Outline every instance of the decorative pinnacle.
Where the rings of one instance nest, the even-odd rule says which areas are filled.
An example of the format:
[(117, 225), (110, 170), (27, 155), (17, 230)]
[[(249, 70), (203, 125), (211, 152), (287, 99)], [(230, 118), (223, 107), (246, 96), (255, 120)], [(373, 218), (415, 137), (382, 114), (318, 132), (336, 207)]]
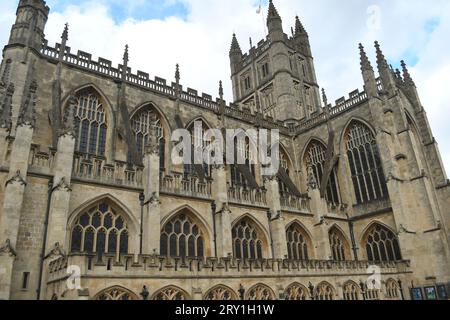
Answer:
[(277, 11), (277, 10), (274, 5), (272, 0), (270, 0), (269, 3), (268, 16), (267, 20), (274, 19), (280, 19), (281, 21), (281, 18)]
[(239, 44), (235, 34), (233, 33), (232, 41), (230, 50), (230, 54), (236, 53), (240, 53), (238, 54), (242, 55), (242, 51)]
[(223, 94), (224, 96), (222, 81), (219, 81), (219, 95), (221, 100), (223, 100)]
[(386, 60), (384, 55), (381, 49), (378, 41), (375, 41), (375, 45), (377, 57), (377, 62), (380, 68), (381, 67), (387, 68), (389, 67)]
[(297, 14), (295, 24), (295, 35), (297, 36), (302, 34), (306, 34), (307, 36), (307, 33), (298, 16)]
[(402, 61), (401, 59), (401, 64), (403, 72), (403, 76), (406, 83), (411, 85), (415, 85), (415, 84), (410, 74), (406, 64), (403, 59)]
[(324, 88), (322, 88), (322, 99), (325, 107), (328, 106), (328, 102), (326, 93)]
[(1, 104), (3, 105), (1, 110), (0, 117), (0, 127), (2, 128), (6, 128), (9, 130), (11, 126), (12, 108), (12, 97), (14, 93), (15, 89), (14, 84), (10, 83), (7, 88), (3, 101), (0, 101)]
[(64, 29), (64, 30), (61, 37), (62, 40), (68, 41), (68, 39), (69, 25), (70, 24), (66, 23)]
[(126, 65), (128, 63), (129, 59), (129, 48), (128, 43), (126, 46), (125, 44), (125, 49), (123, 57), (124, 65)]
[(359, 46), (360, 52), (360, 58), (361, 70), (364, 71), (373, 71), (373, 69), (362, 44), (360, 42)]
[(176, 65), (175, 78), (177, 84), (179, 84), (180, 78), (179, 64), (177, 63)]

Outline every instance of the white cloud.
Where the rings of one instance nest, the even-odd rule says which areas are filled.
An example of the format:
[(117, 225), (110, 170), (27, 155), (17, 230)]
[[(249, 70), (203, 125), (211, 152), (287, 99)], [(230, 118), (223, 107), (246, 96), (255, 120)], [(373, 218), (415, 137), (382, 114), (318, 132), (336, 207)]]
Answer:
[[(450, 3), (446, 0), (434, 0), (432, 5), (426, 1), (394, 0), (348, 0), (344, 1), (324, 0), (311, 1), (303, 0), (275, 0), (275, 4), (283, 20), (285, 32), (289, 33), (296, 14), (300, 16), (310, 36), (319, 84), (326, 88), (330, 100), (336, 99), (362, 86), (357, 45), (363, 41), (375, 67), (373, 40), (379, 40), (386, 56), (392, 61), (416, 57), (419, 61), (411, 70), (419, 89), (423, 104), (427, 110), (434, 133), (440, 145), (445, 165), (450, 170), (450, 147), (448, 121), (450, 110), (450, 94), (448, 89), (450, 65), (448, 36), (450, 32)], [(264, 35), (263, 18), (255, 13), (259, 0), (164, 0), (168, 3), (182, 2), (190, 9), (186, 19), (171, 17), (160, 20), (138, 21), (131, 19), (118, 23), (111, 17), (106, 5), (113, 0), (95, 1), (91, 0), (68, 6), (61, 12), (52, 12), (47, 25), (46, 34), (51, 43), (59, 41), (63, 26), (66, 21), (70, 23), (70, 35), (69, 44), (74, 52), (79, 49), (112, 60), (115, 64), (120, 63), (125, 43), (130, 45), (130, 64), (134, 71), (138, 69), (165, 78), (169, 81), (173, 80), (175, 63), (181, 63), (182, 84), (216, 96), (218, 80), (223, 80), (227, 98), (231, 97), (228, 54), (232, 33), (236, 32), (243, 51), (248, 50), (250, 35), (256, 44)], [(16, 0), (1, 0), (0, 5), (0, 22), (3, 27), (0, 31), (0, 42), (5, 43), (14, 17)], [(380, 8), (380, 29), (368, 29), (367, 22), (370, 17), (366, 11), (371, 4)], [(428, 22), (436, 20), (441, 22), (430, 35), (425, 28)], [(58, 2), (61, 8), (61, 0), (48, 0), (53, 3)]]

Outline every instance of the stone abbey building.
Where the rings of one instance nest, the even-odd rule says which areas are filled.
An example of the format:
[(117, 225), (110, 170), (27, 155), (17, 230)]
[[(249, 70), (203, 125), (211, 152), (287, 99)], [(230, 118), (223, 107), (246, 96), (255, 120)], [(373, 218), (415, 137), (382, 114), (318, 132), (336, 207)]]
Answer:
[[(130, 68), (127, 47), (121, 65), (102, 58), (94, 61), (89, 53), (71, 49), (67, 25), (58, 44), (50, 47), (43, 35), (49, 11), (44, 0), (20, 0), (8, 44), (4, 47), (0, 75), (0, 299), (143, 299), (230, 299), (263, 300), (269, 299), (316, 300), (411, 299), (413, 293), (444, 298), (449, 279), (450, 188), (438, 149), (414, 83), (404, 63), (402, 71), (390, 68), (377, 42), (377, 65), (371, 63), (360, 44), (360, 66), (365, 90), (357, 90), (331, 104), (317, 82), (308, 34), (297, 17), (291, 37), (283, 32), (281, 18), (271, 0), (267, 20), (268, 36), (244, 54), (234, 35), (229, 52), (234, 103), (225, 103), (221, 84), (217, 99), (181, 85), (179, 68), (171, 82)], [(200, 121), (203, 128), (280, 129), (280, 168), (274, 176), (262, 176), (259, 165), (173, 165), (171, 133), (178, 128), (192, 129), (195, 121)], [(236, 144), (251, 159), (249, 138)]]

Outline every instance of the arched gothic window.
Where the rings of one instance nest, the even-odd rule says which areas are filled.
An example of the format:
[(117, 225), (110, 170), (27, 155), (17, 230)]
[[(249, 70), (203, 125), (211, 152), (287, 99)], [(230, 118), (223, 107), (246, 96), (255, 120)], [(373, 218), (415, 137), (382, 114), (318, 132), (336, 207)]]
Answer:
[[(322, 143), (316, 141), (312, 141), (309, 146), (306, 153), (306, 166), (311, 166), (317, 183), (318, 183), (319, 188), (322, 182), (322, 178), (325, 172), (326, 158), (326, 150)], [(326, 200), (331, 203), (336, 204), (341, 203), (341, 197), (339, 189), (336, 165), (332, 171), (329, 178), (326, 190)]]
[[(289, 178), (291, 173), (290, 168), (290, 162), (288, 157), (285, 151), (281, 148), (280, 149), (279, 157), (280, 165), (280, 170), (283, 170)], [(292, 193), (292, 190), (279, 178), (278, 179), (280, 195)]]
[(379, 151), (375, 137), (369, 128), (363, 124), (358, 122), (353, 122), (350, 126), (347, 133), (347, 154), (351, 171), (356, 198), (358, 204), (366, 203), (376, 200), (386, 198), (388, 195), (387, 187), (384, 175)]
[(230, 164), (231, 181), (232, 185), (239, 186), (248, 186), (249, 184), (244, 174), (237, 168), (237, 164), (244, 165), (248, 168), (248, 170), (253, 177), (252, 179), (254, 179), (256, 175), (255, 170), (255, 151), (253, 147), (254, 146), (248, 136), (246, 136), (244, 132), (240, 132), (234, 139), (234, 164)]
[(263, 284), (257, 284), (249, 289), (246, 295), (248, 301), (249, 300), (257, 300), (261, 301), (268, 300), (275, 300), (275, 295), (271, 289), (267, 286)]
[[(195, 120), (187, 129), (191, 135), (191, 164), (184, 164), (184, 175), (198, 175), (195, 165), (195, 153), (201, 154), (203, 160), (203, 153), (205, 149), (211, 142), (205, 140), (205, 132), (209, 129), (205, 122), (201, 120)], [(202, 174), (206, 177), (210, 177), (210, 166), (203, 162), (202, 167)]]
[(247, 218), (243, 218), (242, 220), (235, 224), (232, 229), (233, 247), (233, 254), (235, 258), (240, 259), (263, 259), (263, 236), (259, 230), (251, 220)]
[(395, 234), (391, 231), (385, 227), (378, 224), (374, 224), (367, 232), (365, 246), (366, 247), (367, 257), (369, 261), (397, 261), (402, 260), (402, 258), (398, 240)]
[(162, 300), (167, 301), (182, 300), (186, 300), (190, 299), (186, 292), (183, 290), (174, 286), (170, 286), (163, 288), (156, 292), (153, 297), (152, 300)]
[(165, 143), (164, 132), (161, 121), (161, 118), (158, 112), (150, 105), (149, 105), (142, 108), (132, 117), (131, 122), (131, 127), (136, 141), (137, 149), (139, 155), (144, 155), (146, 145), (150, 136), (153, 135), (158, 139), (159, 143), (160, 169), (164, 171), (165, 163)]
[(333, 227), (329, 232), (329, 241), (333, 259), (335, 261), (345, 261), (348, 257), (349, 259), (349, 246), (347, 241), (341, 231), (339, 230), (335, 227)]
[(291, 284), (285, 291), (285, 294), (286, 300), (307, 300), (308, 298), (308, 290), (302, 285), (297, 283), (293, 283), (295, 284)]
[(76, 221), (71, 233), (71, 252), (77, 252), (96, 253), (101, 254), (105, 253), (114, 254), (128, 254), (129, 234), (127, 223), (124, 218), (120, 215), (106, 202), (101, 202), (82, 213)]
[(165, 225), (162, 230), (160, 240), (160, 252), (164, 257), (164, 255), (172, 257), (205, 257), (205, 250), (204, 246), (205, 242), (205, 236), (204, 232), (198, 223), (194, 222), (187, 214), (181, 213), (173, 218), (168, 222)]
[(222, 301), (233, 300), (237, 300), (237, 296), (233, 290), (227, 287), (222, 285), (219, 285), (209, 290), (208, 291), (205, 295), (205, 300), (217, 300)]
[(94, 300), (138, 300), (137, 296), (129, 290), (119, 287), (115, 287), (109, 288), (104, 290), (95, 296)]
[(359, 286), (355, 283), (351, 281), (348, 281), (344, 286), (343, 290), (344, 296), (344, 300), (359, 300), (359, 294), (360, 290)]
[(386, 284), (386, 289), (387, 297), (391, 299), (395, 299), (399, 298), (399, 287), (397, 281), (393, 280), (394, 279), (389, 279)]
[(330, 284), (323, 282), (318, 285), (315, 291), (315, 300), (333, 300), (334, 298), (334, 290), (332, 286)]
[(107, 119), (105, 109), (99, 96), (99, 95), (92, 90), (84, 90), (77, 95), (77, 105), (74, 112), (75, 120), (76, 151), (83, 153), (86, 153), (98, 156), (104, 156), (105, 154), (107, 131)]
[(309, 260), (309, 250), (308, 248), (310, 241), (308, 234), (305, 231), (298, 223), (294, 223), (287, 229), (286, 234), (287, 240), (288, 258), (292, 260)]

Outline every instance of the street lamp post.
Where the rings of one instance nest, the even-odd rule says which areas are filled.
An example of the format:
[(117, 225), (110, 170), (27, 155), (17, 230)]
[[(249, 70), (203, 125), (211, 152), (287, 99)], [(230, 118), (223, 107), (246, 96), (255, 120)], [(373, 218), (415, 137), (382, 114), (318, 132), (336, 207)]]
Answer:
[(402, 284), (402, 282), (399, 278), (398, 283), (401, 296), (401, 299), (404, 300), (405, 300), (404, 298), (404, 294)]
[(143, 252), (143, 225), (144, 207), (145, 196), (142, 192), (139, 195), (139, 199), (141, 208), (141, 212), (140, 231), (140, 254), (144, 253)]
[(240, 286), (239, 291), (238, 289), (239, 295), (241, 300), (244, 300), (245, 289), (241, 283)]
[(142, 290), (140, 294), (142, 296), (143, 300), (147, 300), (149, 295), (149, 292), (146, 286), (144, 285)]

